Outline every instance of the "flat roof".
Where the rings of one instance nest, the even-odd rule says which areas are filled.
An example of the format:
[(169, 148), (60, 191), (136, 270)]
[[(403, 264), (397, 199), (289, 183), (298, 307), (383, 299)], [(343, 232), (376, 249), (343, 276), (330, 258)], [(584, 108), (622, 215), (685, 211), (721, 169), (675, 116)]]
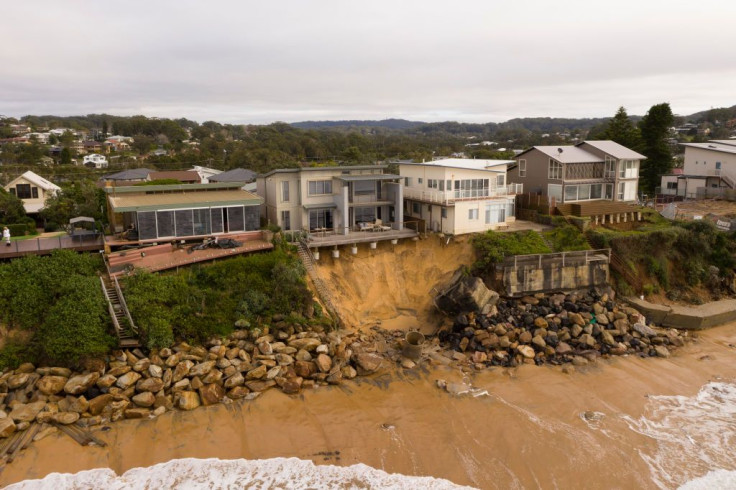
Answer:
[(334, 177), (335, 178), (344, 181), (349, 182), (371, 180), (393, 180), (402, 179), (403, 177), (399, 175), (391, 174), (361, 174), (357, 175), (342, 175)]
[(679, 144), (686, 147), (690, 147), (723, 153), (736, 154), (736, 146), (729, 144), (725, 144), (714, 142), (708, 142), (704, 143), (681, 143)]
[[(452, 158), (448, 159), (435, 160), (430, 162), (412, 163), (402, 163), (399, 165), (420, 166), (428, 166), (435, 167), (456, 168), (470, 170), (477, 170), (499, 172), (506, 171), (507, 165), (517, 163), (513, 160), (471, 159)], [(497, 168), (496, 167), (500, 167), (503, 166), (503, 169)]]
[(342, 171), (347, 170), (363, 170), (384, 169), (389, 166), (386, 164), (377, 164), (375, 165), (367, 165), (345, 166), (334, 166), (312, 167), (301, 167), (278, 169), (273, 170), (265, 174), (258, 175), (261, 177), (267, 177), (277, 173), (296, 173), (304, 171), (333, 171), (338, 170)]
[(222, 182), (224, 183), (192, 184), (147, 185), (116, 186), (104, 188), (105, 192), (112, 195), (132, 193), (141, 194), (145, 193), (148, 194), (158, 192), (177, 192), (175, 191), (185, 192), (194, 191), (201, 192), (226, 189), (236, 189), (241, 187), (243, 183)]
[(112, 211), (116, 213), (134, 211), (151, 211), (167, 209), (182, 209), (206, 207), (235, 206), (240, 205), (251, 206), (260, 205), (262, 201), (260, 197), (241, 189), (230, 189), (228, 190), (215, 190), (207, 192), (200, 192), (196, 191), (188, 192), (137, 194), (107, 195)]

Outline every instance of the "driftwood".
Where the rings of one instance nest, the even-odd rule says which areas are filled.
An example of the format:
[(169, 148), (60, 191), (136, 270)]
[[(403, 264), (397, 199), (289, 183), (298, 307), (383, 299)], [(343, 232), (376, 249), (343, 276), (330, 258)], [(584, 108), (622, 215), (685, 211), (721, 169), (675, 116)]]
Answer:
[(95, 437), (89, 432), (77, 426), (53, 424), (55, 426), (61, 431), (73, 439), (82, 446), (86, 446), (92, 444), (102, 447), (106, 447), (107, 444), (103, 441)]

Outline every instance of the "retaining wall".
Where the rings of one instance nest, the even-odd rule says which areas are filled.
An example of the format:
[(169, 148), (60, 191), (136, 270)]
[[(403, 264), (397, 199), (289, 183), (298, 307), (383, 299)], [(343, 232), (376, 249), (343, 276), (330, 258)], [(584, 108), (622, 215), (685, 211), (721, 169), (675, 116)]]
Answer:
[(628, 297), (624, 299), (644, 315), (648, 321), (656, 325), (691, 330), (696, 330), (708, 328), (736, 321), (736, 300), (731, 299), (713, 302), (702, 305), (690, 307), (677, 305), (673, 306), (659, 305), (638, 298)]

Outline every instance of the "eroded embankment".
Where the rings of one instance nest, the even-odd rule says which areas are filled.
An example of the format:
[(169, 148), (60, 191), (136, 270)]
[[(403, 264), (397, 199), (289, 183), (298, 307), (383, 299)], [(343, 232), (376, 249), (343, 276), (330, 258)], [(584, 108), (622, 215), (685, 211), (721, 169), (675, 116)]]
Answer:
[(374, 251), (366, 245), (360, 245), (356, 256), (343, 251), (337, 260), (323, 253), (317, 270), (327, 287), (342, 319), (347, 327), (367, 328), (377, 324), (388, 329), (401, 329), (418, 328), (426, 333), (433, 333), (444, 318), (436, 313), (432, 300), (434, 287), (449, 279), (454, 271), (462, 265), (471, 265), (475, 259), (475, 253), (468, 237), (456, 237), (450, 239), (433, 236), (416, 241), (407, 240), (396, 245), (381, 241)]

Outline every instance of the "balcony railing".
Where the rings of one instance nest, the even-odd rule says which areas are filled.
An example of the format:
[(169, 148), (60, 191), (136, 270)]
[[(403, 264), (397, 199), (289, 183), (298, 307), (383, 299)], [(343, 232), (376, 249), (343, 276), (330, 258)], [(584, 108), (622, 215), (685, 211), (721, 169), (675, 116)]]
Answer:
[(404, 187), (404, 198), (443, 204), (450, 204), (458, 201), (488, 199), (507, 196), (512, 196), (523, 192), (523, 184), (511, 184), (506, 186), (493, 189), (473, 189), (467, 190), (437, 191), (414, 189), (410, 187)]

